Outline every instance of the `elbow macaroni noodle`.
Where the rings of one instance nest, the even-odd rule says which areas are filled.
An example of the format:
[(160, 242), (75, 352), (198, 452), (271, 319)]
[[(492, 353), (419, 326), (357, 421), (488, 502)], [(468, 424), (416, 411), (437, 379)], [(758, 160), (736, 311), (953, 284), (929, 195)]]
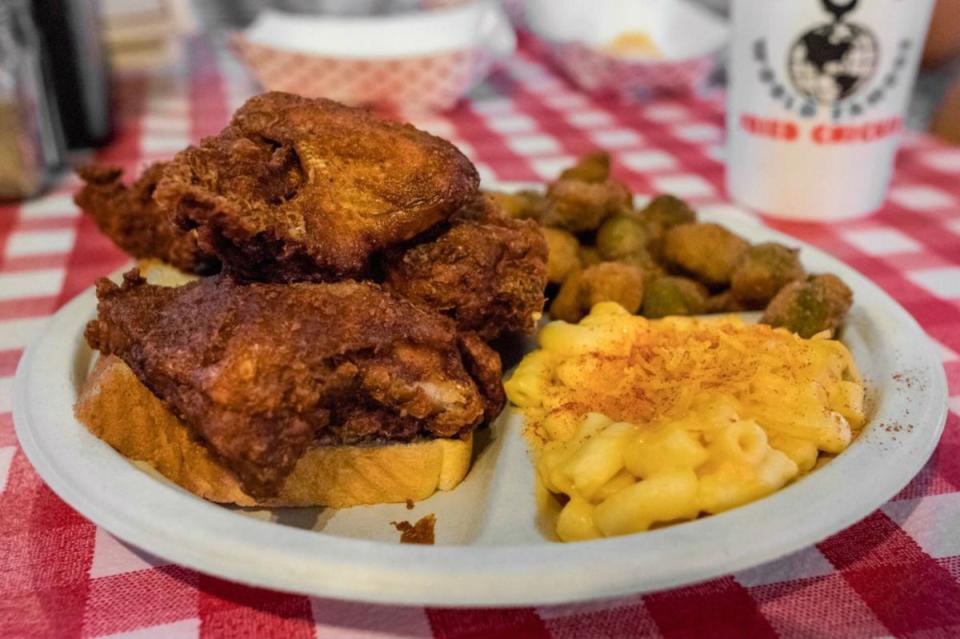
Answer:
[(770, 494), (818, 465), (822, 453), (841, 453), (865, 423), (864, 390), (851, 355), (841, 343), (819, 335), (808, 341), (782, 329), (746, 324), (734, 317), (714, 319), (670, 318), (654, 321), (630, 315), (614, 303), (601, 303), (578, 325), (554, 321), (540, 332), (540, 348), (526, 356), (505, 386), (511, 402), (524, 411), (536, 453), (538, 477), (549, 491), (568, 498), (557, 519), (556, 532), (563, 542), (644, 531), (651, 527), (727, 510)]

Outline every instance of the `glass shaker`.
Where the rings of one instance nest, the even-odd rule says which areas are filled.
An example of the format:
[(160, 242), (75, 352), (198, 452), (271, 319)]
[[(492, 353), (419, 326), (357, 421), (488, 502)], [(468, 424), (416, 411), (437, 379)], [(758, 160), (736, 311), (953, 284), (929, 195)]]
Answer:
[(59, 124), (52, 100), (52, 93), (43, 73), (40, 44), (31, 16), (29, 3), (25, 0), (3, 0), (0, 4), (0, 199), (21, 199), (37, 194), (49, 184), (56, 170), (63, 163), (63, 148)]

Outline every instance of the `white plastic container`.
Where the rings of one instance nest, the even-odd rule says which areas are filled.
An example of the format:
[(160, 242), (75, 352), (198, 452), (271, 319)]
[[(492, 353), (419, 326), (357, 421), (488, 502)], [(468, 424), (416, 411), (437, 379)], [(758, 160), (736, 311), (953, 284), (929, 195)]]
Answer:
[(879, 209), (885, 198), (903, 126), (903, 118), (913, 86), (934, 0), (733, 0), (733, 34), (727, 114), (728, 143), (726, 180), (729, 193), (737, 202), (776, 217), (821, 221), (860, 217)]

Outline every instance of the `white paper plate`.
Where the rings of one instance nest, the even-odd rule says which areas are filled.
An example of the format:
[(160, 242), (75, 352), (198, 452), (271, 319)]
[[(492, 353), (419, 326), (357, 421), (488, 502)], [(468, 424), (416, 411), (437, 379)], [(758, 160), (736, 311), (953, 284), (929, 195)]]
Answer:
[[(16, 375), (14, 421), (22, 447), (41, 476), (60, 497), (91, 520), (127, 542), (172, 561), (241, 582), (300, 593), (386, 603), (483, 606), (548, 604), (658, 590), (758, 565), (814, 543), (866, 516), (900, 490), (926, 462), (940, 436), (946, 417), (946, 381), (940, 360), (922, 330), (900, 306), (863, 276), (819, 251), (729, 212), (721, 218), (706, 213), (752, 241), (774, 240), (804, 248), (800, 256), (809, 271), (834, 271), (854, 289), (856, 299), (843, 334), (869, 384), (872, 416), (864, 433), (844, 453), (823, 468), (767, 498), (723, 514), (641, 534), (568, 545), (549, 542), (549, 527), (537, 520), (532, 467), (520, 434), (521, 418), (509, 412), (494, 425), (466, 482), (452, 493), (439, 494), (408, 511), (402, 504), (329, 511), (314, 509), (246, 512), (210, 504), (135, 466), (92, 435), (73, 418), (72, 407), (93, 356), (81, 337), (85, 323), (95, 315), (95, 295), (89, 289), (60, 310), (25, 354)], [(437, 546), (400, 545), (390, 521), (416, 519), (429, 512), (437, 514)]]

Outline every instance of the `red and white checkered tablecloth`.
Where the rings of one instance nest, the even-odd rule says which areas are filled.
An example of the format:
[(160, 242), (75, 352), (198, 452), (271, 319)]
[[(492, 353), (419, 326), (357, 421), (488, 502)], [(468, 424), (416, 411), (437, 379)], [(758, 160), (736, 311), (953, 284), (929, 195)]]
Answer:
[[(167, 563), (121, 543), (62, 503), (37, 477), (17, 445), (10, 412), (13, 375), (22, 350), (52, 312), (101, 276), (122, 266), (127, 260), (73, 205), (74, 178), (39, 200), (0, 207), (0, 636), (106, 637), (343, 637), (347, 636), (526, 637), (625, 636), (793, 637), (960, 636), (960, 153), (923, 135), (911, 135), (901, 153), (888, 203), (880, 213), (864, 221), (826, 225), (765, 222), (822, 248), (872, 278), (911, 312), (940, 347), (951, 390), (951, 413), (940, 447), (918, 477), (897, 496), (863, 521), (817, 545), (767, 565), (686, 588), (606, 602), (509, 610), (450, 610), (377, 606), (282, 594), (239, 585)], [(707, 206), (743, 215), (723, 200), (722, 103), (691, 98), (632, 105), (583, 96), (546, 66), (527, 42), (515, 58), (451, 115), (414, 117), (415, 124), (455, 141), (476, 163), (485, 179), (530, 180), (550, 178), (579, 154), (600, 146), (615, 153), (616, 170), (638, 193), (671, 192)], [(231, 111), (255, 90), (243, 69), (225, 50), (199, 40), (191, 45), (187, 64), (164, 76), (125, 78), (119, 85), (119, 135), (97, 158), (135, 170), (221, 128)]]

